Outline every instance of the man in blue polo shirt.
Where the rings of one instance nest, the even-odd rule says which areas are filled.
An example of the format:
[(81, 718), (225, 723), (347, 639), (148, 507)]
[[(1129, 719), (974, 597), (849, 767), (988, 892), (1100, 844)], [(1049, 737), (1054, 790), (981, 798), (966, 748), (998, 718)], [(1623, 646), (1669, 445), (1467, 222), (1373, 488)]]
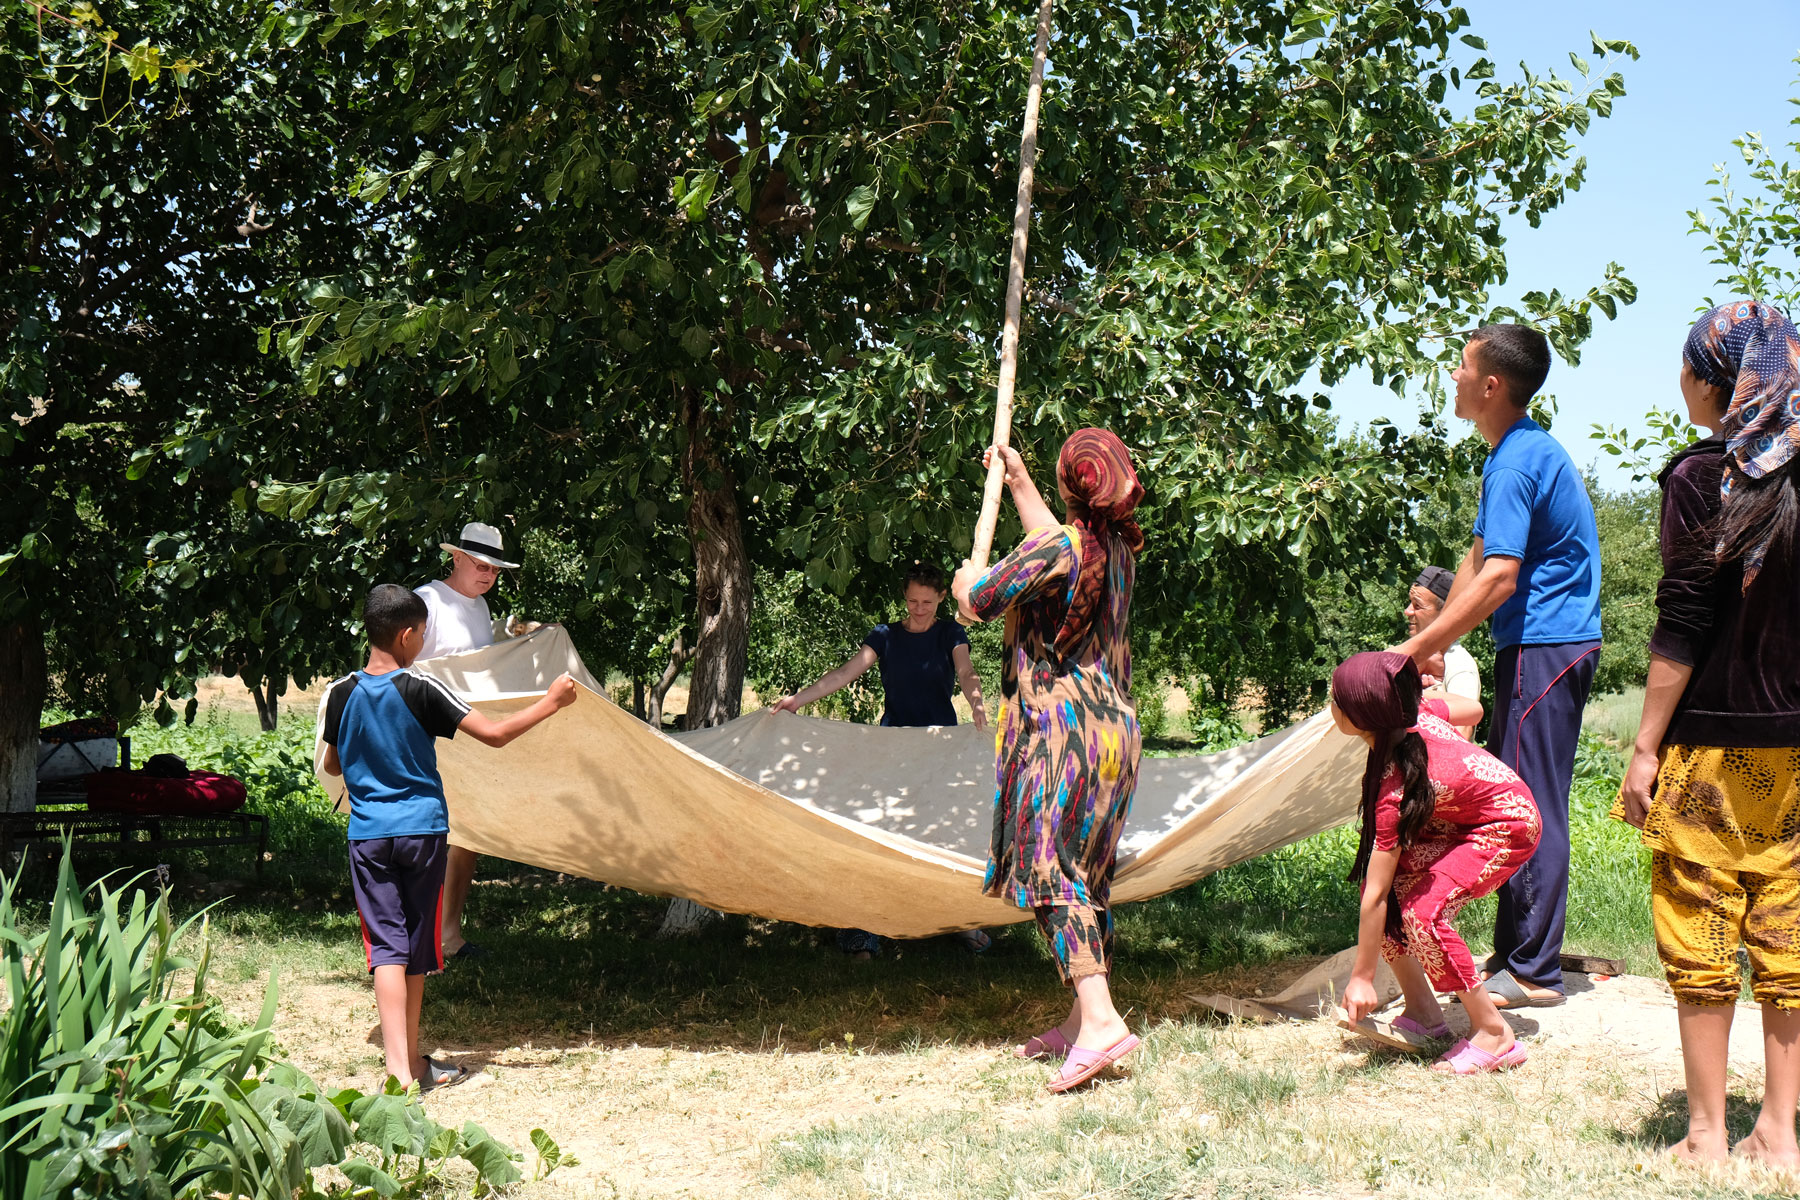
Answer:
[(1564, 448), (1525, 414), (1528, 404), (1548, 375), (1551, 354), (1543, 334), (1520, 325), (1490, 325), (1473, 332), (1454, 373), (1456, 415), (1473, 422), (1492, 449), (1485, 463), (1474, 537), (1440, 617), (1399, 648), (1422, 663), (1492, 615), (1496, 651), (1495, 696), (1488, 750), (1519, 772), (1536, 800), (1543, 824), (1538, 850), (1500, 889), (1492, 955), (1487, 964), (1487, 986), (1500, 1007), (1551, 1006), (1564, 1001), (1560, 961), (1565, 921), (1569, 866), (1568, 799), (1582, 715), (1600, 650), (1600, 559), (1596, 523), (1584, 483)]

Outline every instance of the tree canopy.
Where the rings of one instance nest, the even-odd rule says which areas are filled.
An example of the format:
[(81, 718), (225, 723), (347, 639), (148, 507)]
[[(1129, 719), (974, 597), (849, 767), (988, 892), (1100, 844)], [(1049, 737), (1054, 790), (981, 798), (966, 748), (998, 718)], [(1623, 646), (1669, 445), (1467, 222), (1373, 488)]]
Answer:
[[(4, 309), (7, 464), (24, 480), (0, 550), (0, 618), (40, 623), (67, 680), (100, 669), (121, 708), (204, 663), (259, 659), (271, 678), (348, 660), (354, 603), (368, 581), (423, 569), (434, 543), (466, 518), (491, 519), (539, 549), (522, 590), (559, 595), (595, 668), (654, 674), (676, 635), (695, 657), (690, 722), (733, 716), (744, 675), (756, 573), (865, 599), (886, 592), (901, 561), (949, 561), (968, 546), (988, 425), (1032, 20), (1022, 7), (979, 2), (694, 4), (341, 0), (326, 8), (165, 0), (124, 9), (44, 2), (6, 35), (15, 96), (5, 205), (11, 214), (58, 214), (9, 242)], [(1414, 528), (1420, 491), (1464, 461), (1435, 412), (1458, 331), (1510, 316), (1540, 324), (1565, 358), (1633, 289), (1615, 268), (1581, 296), (1529, 292), (1519, 314), (1491, 307), (1488, 291), (1506, 279), (1505, 229), (1536, 220), (1582, 180), (1574, 141), (1624, 93), (1622, 78), (1573, 54), (1571, 79), (1526, 69), (1505, 83), (1461, 8), (1423, 0), (1245, 5), (1193, 0), (1060, 10), (1044, 99), (1015, 440), (1041, 472), (1070, 429), (1103, 423), (1131, 443), (1150, 493), (1136, 622), (1181, 667), (1225, 689), (1297, 661), (1317, 629), (1307, 581), (1368, 569)], [(1304, 383), (1364, 370), (1423, 401), (1422, 423), (1345, 441)], [(66, 607), (36, 602), (74, 576)], [(108, 588), (137, 616), (106, 618)], [(1602, 60), (1636, 52), (1597, 38)]]

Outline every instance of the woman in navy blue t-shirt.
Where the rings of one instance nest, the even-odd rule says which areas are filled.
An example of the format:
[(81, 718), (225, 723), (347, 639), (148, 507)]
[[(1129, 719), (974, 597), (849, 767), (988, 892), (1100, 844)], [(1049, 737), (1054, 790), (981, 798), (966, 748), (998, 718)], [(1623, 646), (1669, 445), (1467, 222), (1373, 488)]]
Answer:
[[(959, 723), (952, 703), (953, 687), (959, 683), (979, 731), (988, 726), (978, 677), (973, 669), (967, 635), (958, 623), (937, 616), (947, 595), (947, 581), (941, 569), (916, 563), (904, 578), (905, 620), (876, 626), (853, 657), (805, 689), (776, 701), (774, 711), (794, 712), (841, 689), (879, 664), (885, 706), (880, 725), (901, 727), (950, 726)], [(881, 938), (861, 930), (843, 930), (838, 933), (839, 948), (858, 958), (867, 959), (881, 951)], [(991, 943), (984, 930), (971, 930), (957, 936), (978, 953)]]
[(854, 656), (805, 689), (776, 701), (773, 710), (792, 712), (839, 691), (879, 663), (885, 706), (880, 725), (901, 727), (950, 726), (958, 723), (952, 700), (954, 686), (960, 683), (978, 731), (988, 725), (977, 675), (973, 670), (967, 636), (960, 624), (937, 616), (947, 594), (946, 578), (937, 567), (917, 564), (906, 575), (903, 592), (908, 616), (902, 621), (875, 626)]

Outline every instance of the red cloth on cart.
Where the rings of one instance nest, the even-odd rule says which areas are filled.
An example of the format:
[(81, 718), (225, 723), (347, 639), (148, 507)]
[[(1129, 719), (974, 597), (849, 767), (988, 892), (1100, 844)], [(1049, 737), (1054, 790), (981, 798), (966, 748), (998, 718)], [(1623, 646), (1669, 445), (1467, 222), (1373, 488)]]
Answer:
[(225, 813), (240, 809), (246, 801), (245, 784), (236, 778), (203, 771), (191, 771), (186, 779), (150, 776), (140, 771), (106, 770), (87, 776), (87, 803), (91, 811), (114, 812), (142, 815), (180, 816)]

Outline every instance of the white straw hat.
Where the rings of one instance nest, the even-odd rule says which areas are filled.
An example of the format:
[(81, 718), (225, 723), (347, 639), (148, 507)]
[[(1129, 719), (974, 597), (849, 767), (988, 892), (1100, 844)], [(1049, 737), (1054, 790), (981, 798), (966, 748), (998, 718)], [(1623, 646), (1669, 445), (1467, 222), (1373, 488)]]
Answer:
[(460, 551), (478, 560), (499, 568), (516, 569), (520, 564), (503, 560), (503, 545), (500, 533), (495, 527), (477, 522), (470, 522), (463, 527), (458, 543), (442, 542), (439, 547), (447, 551)]

